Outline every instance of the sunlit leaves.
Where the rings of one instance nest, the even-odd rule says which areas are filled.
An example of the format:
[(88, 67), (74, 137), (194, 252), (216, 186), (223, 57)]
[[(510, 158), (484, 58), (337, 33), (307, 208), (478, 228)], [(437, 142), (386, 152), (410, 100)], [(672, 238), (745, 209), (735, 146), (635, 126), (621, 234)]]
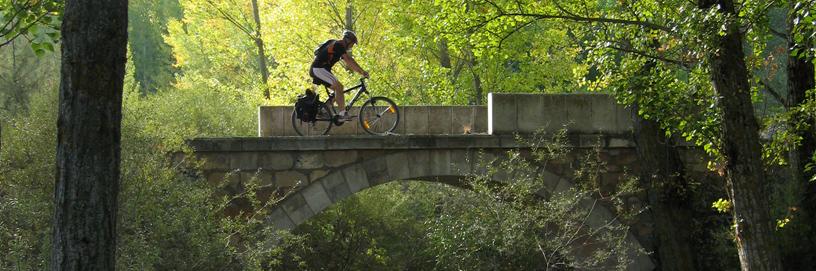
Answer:
[(54, 50), (54, 43), (58, 42), (59, 38), (59, 28), (61, 24), (63, 1), (57, 0), (28, 0), (22, 1), (4, 0), (0, 0), (0, 47), (8, 44), (15, 39), (20, 37), (24, 37), (29, 40), (33, 50), (38, 55)]

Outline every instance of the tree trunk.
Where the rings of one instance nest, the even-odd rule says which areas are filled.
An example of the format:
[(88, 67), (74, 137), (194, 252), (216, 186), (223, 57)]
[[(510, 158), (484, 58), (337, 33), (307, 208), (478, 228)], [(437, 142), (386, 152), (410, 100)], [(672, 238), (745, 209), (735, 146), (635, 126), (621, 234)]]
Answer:
[[(800, 251), (785, 260), (786, 267), (793, 268), (806, 268), (816, 265), (816, 228), (816, 183), (808, 181), (814, 177), (814, 171), (805, 171), (807, 164), (812, 162), (812, 156), (816, 150), (816, 124), (812, 118), (797, 112), (789, 128), (795, 130), (797, 120), (804, 118), (812, 125), (806, 131), (797, 131), (802, 140), (801, 144), (792, 150), (789, 157), (793, 180), (800, 189), (802, 198), (800, 205), (802, 223), (808, 225), (809, 230), (798, 242)], [(787, 108), (795, 108), (807, 102), (806, 91), (816, 88), (814, 64), (812, 57), (799, 57), (789, 56), (787, 68), (789, 96)], [(797, 44), (793, 39), (793, 29), (792, 20), (789, 20), (788, 33), (788, 48), (794, 48), (805, 49), (812, 45), (811, 41), (804, 44)], [(791, 1), (790, 5), (791, 13), (793, 12), (795, 3)]]
[[(735, 237), (742, 270), (782, 270), (779, 249), (775, 241), (774, 230), (769, 210), (768, 190), (765, 181), (758, 131), (758, 125), (753, 109), (744, 52), (742, 46), (743, 38), (736, 21), (728, 21), (725, 30), (725, 35), (717, 37), (714, 53), (709, 56), (711, 77), (715, 91), (720, 95), (719, 106), (723, 114), (722, 127), (722, 153), (726, 159), (726, 179), (733, 206)], [(698, 0), (699, 8), (706, 9), (718, 3), (720, 12), (735, 15), (734, 3), (730, 0)]]
[(656, 243), (653, 247), (656, 251), (660, 270), (696, 271), (696, 262), (692, 247), (692, 213), (688, 194), (690, 190), (683, 174), (684, 170), (677, 150), (668, 144), (669, 139), (665, 138), (665, 134), (654, 121), (642, 119), (638, 117), (635, 123), (635, 142), (641, 169), (640, 176), (642, 187), (647, 189), (650, 212), (654, 225)]
[(440, 65), (445, 68), (450, 68), (452, 67), (450, 57), (449, 50), (447, 42), (445, 38), (440, 38), (439, 42), (438, 40), (437, 46), (439, 51), (439, 57)]
[(267, 84), (269, 75), (269, 73), (267, 65), (264, 44), (261, 33), (261, 24), (259, 14), (259, 10), (257, 0), (251, 0), (252, 10), (256, 28), (255, 29), (254, 37), (253, 38), (255, 43), (258, 50), (258, 56), (259, 68), (262, 78), (263, 87), (264, 91), (264, 96), (266, 99), (270, 99), (270, 92)]
[(127, 30), (127, 0), (67, 0), (65, 6), (62, 27), (62, 55), (57, 142), (57, 165), (55, 193), (55, 208), (50, 270), (115, 270), (117, 200), (120, 174), (120, 150), (122, 90), (125, 71)]
[(479, 105), (483, 104), (482, 95), (483, 97), (483, 92), (482, 87), (481, 80), (479, 76), (476, 72), (474, 68), (476, 64), (476, 57), (470, 48), (466, 48), (466, 61), (469, 69), (472, 75), (472, 80), (474, 95), (474, 99), (472, 100), (472, 104)]
[(345, 12), (345, 29), (349, 30), (354, 31), (353, 9), (353, 4), (351, 0), (349, 0), (346, 7)]

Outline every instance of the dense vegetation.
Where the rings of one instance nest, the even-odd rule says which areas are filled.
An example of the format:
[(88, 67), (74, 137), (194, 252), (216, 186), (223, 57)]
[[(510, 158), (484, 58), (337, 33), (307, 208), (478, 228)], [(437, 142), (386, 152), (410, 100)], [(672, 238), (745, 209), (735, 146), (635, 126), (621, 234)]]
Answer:
[[(226, 199), (213, 197), (215, 189), (166, 154), (186, 150), (185, 138), (255, 135), (257, 105), (290, 105), (297, 94), (311, 85), (306, 72), (316, 46), (328, 38), (336, 38), (342, 29), (355, 29), (361, 41), (352, 54), (372, 76), (370, 88), (403, 104), (484, 104), (487, 92), (551, 93), (593, 91), (613, 94), (620, 103), (637, 109), (640, 118), (635, 133), (643, 165), (654, 172), (635, 172), (614, 195), (635, 194), (649, 200), (644, 210), (619, 210), (622, 217), (650, 216), (656, 226), (653, 258), (662, 270), (806, 269), (816, 265), (816, 102), (814, 63), (816, 52), (816, 5), (811, 1), (583, 1), (438, 0), (434, 1), (335, 1), (133, 0), (128, 3), (128, 49), (121, 122), (121, 184), (119, 190), (116, 267), (127, 270), (256, 270), (277, 269), (474, 270), (579, 269), (602, 266), (609, 257), (625, 263), (626, 248), (614, 242), (626, 228), (615, 228), (601, 238), (610, 242), (596, 251), (597, 260), (572, 258), (566, 241), (551, 236), (580, 227), (583, 211), (575, 206), (581, 199), (596, 200), (593, 185), (530, 205), (531, 192), (540, 182), (533, 174), (499, 190), (484, 181), (490, 176), (470, 176), (468, 188), (409, 181), (374, 187), (333, 207), (291, 232), (273, 232), (260, 226), (262, 220), (223, 217)], [(52, 241), (60, 75), (60, 31), (63, 1), (0, 1), (0, 269), (39, 270), (48, 268)], [(709, 168), (723, 179), (694, 180), (686, 175), (667, 142), (680, 139), (695, 143), (709, 154)], [(536, 154), (507, 154), (514, 163), (492, 166), (503, 174), (525, 172), (558, 156), (565, 146), (558, 135), (550, 135), (540, 143), (554, 145)], [(588, 154), (575, 181), (591, 183), (593, 172), (604, 168)], [(352, 74), (337, 66), (334, 71), (343, 82), (354, 81)], [(619, 206), (622, 200), (614, 196), (600, 200)]]

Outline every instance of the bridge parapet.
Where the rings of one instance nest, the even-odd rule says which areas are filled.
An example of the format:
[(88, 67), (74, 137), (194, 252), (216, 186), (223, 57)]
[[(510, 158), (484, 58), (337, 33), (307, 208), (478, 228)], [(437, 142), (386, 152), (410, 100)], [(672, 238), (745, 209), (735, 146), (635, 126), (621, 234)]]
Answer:
[[(531, 133), (540, 129), (555, 131), (566, 127), (571, 133), (581, 133), (585, 134), (602, 133), (625, 134), (631, 132), (633, 125), (633, 120), (631, 111), (616, 103), (612, 96), (604, 94), (528, 94), (488, 93), (488, 106), (401, 106), (400, 123), (395, 132), (399, 134), (423, 135), (458, 134), (496, 134)], [(258, 132), (259, 137), (280, 136), (296, 136), (291, 123), (292, 106), (263, 106), (259, 107)], [(330, 133), (334, 135), (366, 135), (355, 121), (339, 127), (333, 127)], [(353, 108), (351, 114), (356, 116), (358, 108)]]
[(612, 96), (605, 94), (592, 94), (588, 93), (574, 94), (524, 94), (488, 93), (488, 134), (496, 134), (531, 133), (541, 129), (552, 132), (565, 128), (571, 133), (594, 134), (630, 134), (633, 128), (633, 116), (631, 110), (617, 104)]
[[(439, 134), (483, 134), (487, 132), (487, 106), (400, 106), (400, 123), (394, 132), (398, 134), (428, 135)], [(293, 129), (291, 122), (292, 106), (259, 106), (258, 133), (259, 137), (279, 136), (293, 136), (297, 135)], [(354, 122), (331, 128), (330, 135), (368, 135), (355, 120)], [(355, 107), (351, 109), (350, 115), (358, 115), (359, 107)]]

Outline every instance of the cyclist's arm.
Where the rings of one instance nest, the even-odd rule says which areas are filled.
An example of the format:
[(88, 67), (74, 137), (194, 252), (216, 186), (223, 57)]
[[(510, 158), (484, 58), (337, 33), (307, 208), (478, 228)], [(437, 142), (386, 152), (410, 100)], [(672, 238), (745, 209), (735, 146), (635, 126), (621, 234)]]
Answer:
[(348, 67), (349, 67), (354, 71), (366, 77), (368, 77), (368, 73), (360, 67), (358, 63), (349, 55), (345, 52), (342, 56), (342, 58)]

